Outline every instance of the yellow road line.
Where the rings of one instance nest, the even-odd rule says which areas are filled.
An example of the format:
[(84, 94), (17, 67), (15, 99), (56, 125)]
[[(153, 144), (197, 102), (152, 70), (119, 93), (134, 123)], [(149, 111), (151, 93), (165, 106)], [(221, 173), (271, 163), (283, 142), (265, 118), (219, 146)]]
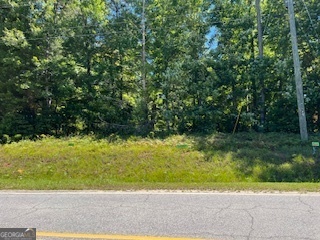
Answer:
[(45, 237), (66, 238), (76, 238), (91, 239), (95, 239), (116, 240), (202, 240), (198, 238), (193, 238), (165, 237), (145, 236), (140, 236), (120, 235), (115, 235), (95, 234), (89, 234), (71, 233), (67, 233), (47, 232), (37, 232), (37, 237)]

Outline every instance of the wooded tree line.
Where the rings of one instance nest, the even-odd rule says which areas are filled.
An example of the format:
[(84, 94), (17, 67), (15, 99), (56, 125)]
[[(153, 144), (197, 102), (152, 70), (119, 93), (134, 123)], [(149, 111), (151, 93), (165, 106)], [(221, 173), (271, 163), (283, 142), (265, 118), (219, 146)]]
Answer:
[[(43, 134), (58, 135), (79, 134), (159, 134), (192, 132), (273, 131), (299, 132), (298, 119), (288, 18), (288, 12), (283, 1), (273, 0), (261, 0), (264, 57), (259, 59), (258, 50), (256, 9), (254, 0), (31, 0), (0, 0), (0, 134), (32, 136)], [(319, 127), (318, 114), (320, 110), (320, 42), (320, 2), (316, 0), (296, 0), (295, 5), (297, 29), (309, 132), (317, 132)], [(261, 124), (261, 114), (265, 114), (265, 123)]]

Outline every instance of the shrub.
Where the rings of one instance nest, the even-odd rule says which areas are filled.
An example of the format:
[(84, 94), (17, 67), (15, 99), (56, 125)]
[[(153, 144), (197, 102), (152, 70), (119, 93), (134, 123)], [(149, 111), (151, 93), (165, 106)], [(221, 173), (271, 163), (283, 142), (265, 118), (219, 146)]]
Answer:
[(22, 138), (22, 134), (15, 134), (12, 138), (12, 139), (14, 142), (18, 142), (22, 140), (23, 136)]
[(10, 143), (11, 140), (9, 135), (5, 134), (3, 134), (1, 138), (1, 143), (4, 144)]

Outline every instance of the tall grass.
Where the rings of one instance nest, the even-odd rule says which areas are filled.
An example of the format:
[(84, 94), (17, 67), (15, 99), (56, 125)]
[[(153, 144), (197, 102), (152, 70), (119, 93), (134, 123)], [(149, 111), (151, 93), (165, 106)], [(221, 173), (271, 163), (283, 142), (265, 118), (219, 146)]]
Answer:
[(320, 176), (320, 168), (317, 156), (312, 155), (311, 144), (301, 144), (296, 135), (258, 134), (238, 134), (234, 135), (217, 134), (208, 136), (174, 136), (163, 140), (155, 139), (133, 139), (123, 140), (116, 138), (99, 140), (92, 137), (79, 137), (59, 139), (47, 138), (37, 141), (23, 141), (0, 146), (0, 188), (22, 188), (29, 185), (29, 188), (58, 188), (60, 182), (64, 188), (76, 189), (95, 188), (101, 188), (119, 184), (155, 184), (188, 184), (207, 185), (213, 183), (262, 182), (319, 182)]

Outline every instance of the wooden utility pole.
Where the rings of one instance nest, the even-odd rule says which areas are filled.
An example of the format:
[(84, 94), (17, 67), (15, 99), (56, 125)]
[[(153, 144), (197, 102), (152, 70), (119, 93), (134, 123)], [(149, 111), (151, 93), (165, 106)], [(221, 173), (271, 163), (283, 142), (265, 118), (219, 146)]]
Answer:
[[(257, 24), (258, 36), (258, 40), (259, 58), (261, 62), (263, 59), (263, 34), (261, 16), (261, 11), (260, 0), (255, 0), (255, 3), (257, 15)], [(262, 73), (260, 74), (259, 74), (261, 90), (261, 97), (260, 118), (260, 125), (263, 131), (264, 128), (265, 122), (265, 91), (264, 74)], [(259, 69), (260, 71), (264, 71), (263, 69)]]
[(303, 87), (302, 83), (301, 74), (300, 63), (298, 49), (295, 20), (294, 11), (293, 0), (287, 0), (289, 16), (290, 25), (290, 29), (292, 45), (293, 58), (294, 64), (295, 82), (296, 86), (297, 102), (298, 105), (299, 123), (301, 139), (303, 141), (307, 141), (308, 139), (307, 125), (304, 101)]

